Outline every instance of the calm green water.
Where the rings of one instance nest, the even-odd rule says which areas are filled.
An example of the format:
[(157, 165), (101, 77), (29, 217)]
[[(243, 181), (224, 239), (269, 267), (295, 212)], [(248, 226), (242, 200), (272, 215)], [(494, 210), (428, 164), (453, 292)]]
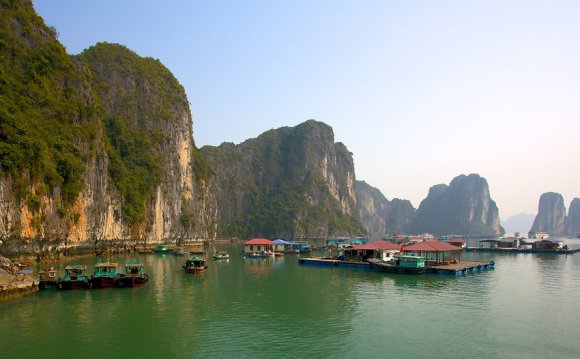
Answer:
[[(580, 358), (580, 253), (572, 255), (498, 255), (466, 253), (464, 259), (495, 259), (495, 270), (460, 277), (395, 275), (346, 269), (302, 266), (292, 254), (276, 259), (245, 259), (239, 256), (241, 246), (222, 244), (209, 250), (226, 250), (235, 255), (227, 261), (209, 260), (209, 270), (203, 275), (186, 274), (180, 267), (185, 258), (168, 255), (121, 255), (104, 258), (122, 263), (136, 258), (142, 261), (151, 277), (150, 282), (142, 288), (74, 291), (47, 291), (0, 305), (0, 357), (6, 358), (371, 358)], [(92, 267), (97, 258), (88, 258), (80, 261)], [(62, 270), (66, 263), (57, 265)]]

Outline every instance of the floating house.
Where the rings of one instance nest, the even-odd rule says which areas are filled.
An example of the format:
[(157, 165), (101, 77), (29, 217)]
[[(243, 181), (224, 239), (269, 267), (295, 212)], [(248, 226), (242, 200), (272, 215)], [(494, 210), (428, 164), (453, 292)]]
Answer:
[(350, 259), (351, 258), (355, 258), (359, 261), (365, 261), (370, 258), (377, 258), (383, 261), (389, 261), (393, 259), (394, 255), (400, 252), (401, 246), (387, 241), (376, 241), (363, 244), (355, 245), (345, 251), (345, 257)]
[(452, 245), (448, 243), (431, 240), (409, 245), (402, 248), (402, 252), (406, 254), (414, 253), (414, 254), (425, 258), (427, 262), (432, 263), (458, 262), (460, 261), (463, 248)]
[(550, 251), (561, 250), (565, 249), (564, 246), (564, 241), (556, 240), (541, 240), (532, 243), (532, 249), (535, 250), (546, 250)]
[(354, 245), (358, 245), (365, 244), (368, 242), (368, 238), (364, 237), (357, 237), (353, 238), (345, 238), (329, 239), (325, 242), (327, 247), (348, 248)]
[(449, 240), (446, 242), (457, 247), (462, 248), (466, 248), (467, 244), (468, 243), (464, 240), (459, 238), (454, 238)]
[(273, 248), (275, 244), (274, 242), (268, 239), (260, 238), (256, 238), (250, 240), (243, 243), (244, 247), (244, 254), (258, 253), (265, 252), (273, 252)]

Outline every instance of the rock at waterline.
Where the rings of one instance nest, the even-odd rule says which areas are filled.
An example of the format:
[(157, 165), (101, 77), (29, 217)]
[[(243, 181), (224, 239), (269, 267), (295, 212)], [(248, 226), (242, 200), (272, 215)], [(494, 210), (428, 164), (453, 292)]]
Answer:
[(32, 275), (26, 274), (27, 275), (18, 274), (20, 268), (7, 258), (0, 256), (0, 301), (4, 301), (14, 299), (38, 291), (38, 282)]

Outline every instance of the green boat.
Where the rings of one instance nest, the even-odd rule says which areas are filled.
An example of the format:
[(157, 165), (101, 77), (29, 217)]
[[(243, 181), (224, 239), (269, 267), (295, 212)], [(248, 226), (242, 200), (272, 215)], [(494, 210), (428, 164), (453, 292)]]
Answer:
[(58, 282), (57, 287), (59, 289), (83, 289), (91, 287), (91, 283), (89, 278), (86, 272), (87, 268), (86, 265), (69, 265), (65, 267), (65, 272), (63, 278)]
[(156, 245), (154, 249), (154, 252), (159, 253), (167, 253), (171, 251), (164, 245)]
[(398, 254), (393, 257), (393, 260), (385, 262), (381, 260), (377, 259), (370, 259), (368, 260), (372, 268), (380, 271), (392, 273), (419, 274), (425, 273), (427, 269), (425, 265), (425, 258), (420, 256), (405, 255), (401, 254)]
[(137, 263), (127, 263), (125, 266), (125, 272), (119, 275), (116, 280), (115, 285), (118, 287), (131, 287), (140, 286), (144, 284), (149, 280), (149, 276), (144, 272), (144, 268), (141, 263), (135, 262)]
[(53, 289), (57, 287), (60, 280), (60, 278), (56, 275), (57, 271), (52, 267), (41, 270), (41, 271), (38, 272), (39, 276), (39, 289)]
[(95, 269), (94, 273), (91, 277), (91, 282), (92, 288), (110, 288), (114, 286), (120, 274), (117, 271), (117, 263), (107, 262), (102, 263), (100, 262), (95, 264)]

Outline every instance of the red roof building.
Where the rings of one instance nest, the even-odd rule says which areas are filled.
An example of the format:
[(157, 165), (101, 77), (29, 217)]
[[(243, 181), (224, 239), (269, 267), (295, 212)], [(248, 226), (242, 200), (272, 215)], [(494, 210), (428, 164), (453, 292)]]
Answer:
[[(437, 263), (445, 262), (450, 259), (445, 257), (451, 257), (455, 260), (459, 260), (462, 252), (462, 248), (453, 245), (448, 243), (433, 240), (404, 246), (401, 252), (413, 252), (417, 253), (421, 256), (425, 257), (427, 261), (433, 261)], [(433, 256), (432, 254), (436, 254)]]
[(273, 250), (274, 242), (268, 239), (260, 238), (257, 238), (244, 242), (244, 253), (253, 253), (272, 252)]
[(387, 241), (374, 241), (359, 245), (353, 245), (352, 247), (345, 251), (345, 256), (349, 259), (359, 261), (364, 261), (370, 258), (381, 258), (385, 261), (390, 259), (394, 254), (400, 251), (401, 246)]
[(455, 251), (463, 249), (458, 247), (457, 247), (448, 243), (436, 241), (426, 241), (406, 246), (403, 247), (402, 251), (407, 252), (448, 252)]
[(256, 239), (252, 239), (243, 243), (245, 245), (273, 245), (274, 243), (274, 242), (268, 239), (262, 238), (254, 238)]
[(398, 250), (402, 247), (401, 246), (387, 241), (373, 241), (375, 242), (370, 242), (365, 244), (352, 246), (353, 251), (354, 250)]

